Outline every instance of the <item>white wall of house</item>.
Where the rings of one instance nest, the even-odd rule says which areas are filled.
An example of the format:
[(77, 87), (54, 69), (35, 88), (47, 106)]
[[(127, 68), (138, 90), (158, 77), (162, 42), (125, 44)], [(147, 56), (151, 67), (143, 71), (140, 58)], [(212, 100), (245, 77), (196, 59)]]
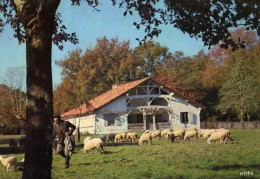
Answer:
[[(94, 133), (95, 125), (95, 114), (88, 114), (90, 115), (81, 116), (80, 118), (78, 117), (74, 117), (67, 119), (70, 123), (74, 124), (76, 127), (80, 126), (80, 133), (92, 133), (92, 134)], [(76, 130), (75, 131), (76, 133)]]
[[(127, 121), (127, 117), (126, 98), (125, 96), (122, 96), (117, 99), (100, 108), (96, 113), (96, 121), (95, 132), (104, 134), (113, 133), (124, 132), (128, 130)], [(104, 115), (112, 115), (110, 114), (114, 115), (113, 114), (118, 116), (114, 123), (115, 124), (110, 125), (104, 118)]]
[[(200, 128), (200, 114), (201, 108), (196, 107), (190, 103), (188, 101), (176, 96), (173, 96), (173, 99), (171, 100), (172, 112), (171, 118), (172, 122), (172, 127), (173, 129), (180, 128), (184, 128), (193, 127)], [(187, 112), (188, 114), (188, 123), (181, 123), (181, 112)]]
[[(157, 98), (162, 98), (166, 100), (162, 103), (155, 104), (165, 108), (166, 110), (171, 109), (169, 112), (169, 120), (172, 129), (193, 127), (200, 128), (200, 113), (201, 109), (197, 107), (188, 101), (170, 92), (165, 92), (162, 94), (148, 94), (152, 97), (147, 97), (147, 94), (143, 94), (135, 96), (135, 91), (134, 89), (126, 95), (123, 95), (118, 98), (95, 111), (95, 114), (91, 114), (84, 116), (80, 117), (80, 133), (96, 133), (103, 134), (123, 132), (128, 130), (127, 116), (129, 112), (128, 109), (133, 108), (140, 106), (145, 106), (147, 101), (144, 99)], [(186, 113), (188, 117), (187, 123), (181, 123), (181, 113)], [(69, 119), (70, 122), (77, 126), (78, 126), (79, 122), (79, 117)], [(114, 119), (116, 115), (116, 120), (113, 122), (110, 121), (110, 117)], [(127, 101), (129, 102), (129, 106), (127, 108)], [(158, 89), (161, 91), (161, 88)]]

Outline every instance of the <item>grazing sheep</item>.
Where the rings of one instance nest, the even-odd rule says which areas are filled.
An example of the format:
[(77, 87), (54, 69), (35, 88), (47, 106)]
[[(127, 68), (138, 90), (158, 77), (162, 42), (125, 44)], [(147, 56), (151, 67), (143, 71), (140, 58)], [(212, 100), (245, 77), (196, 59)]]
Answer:
[(104, 152), (103, 145), (103, 141), (99, 138), (92, 138), (94, 139), (87, 140), (85, 145), (84, 146), (83, 150), (85, 154), (87, 151), (94, 149), (95, 148), (96, 148), (98, 152)]
[(164, 129), (166, 130), (162, 130), (161, 133), (161, 137), (164, 138), (165, 137), (166, 139), (167, 135), (167, 132), (171, 132), (171, 130), (169, 129)]
[(136, 133), (128, 133), (126, 137), (127, 140), (130, 140), (131, 144), (133, 141), (136, 141), (138, 137), (138, 134)]
[(93, 139), (89, 136), (87, 136), (84, 140), (83, 144), (84, 142), (84, 146), (88, 140)]
[(148, 146), (149, 145), (149, 141), (150, 141), (150, 145), (152, 145), (152, 138), (150, 134), (148, 133), (144, 134), (143, 133), (139, 139), (138, 143), (140, 144), (138, 145), (144, 145), (145, 142)]
[(216, 131), (215, 129), (209, 129), (205, 130), (203, 135), (203, 139), (207, 139), (209, 136), (210, 138), (210, 136), (213, 132), (217, 132)]
[(115, 135), (117, 134), (113, 133), (110, 133), (107, 137), (107, 142), (111, 141), (112, 143), (115, 139)]
[(100, 135), (95, 138), (100, 138), (103, 142), (104, 146), (106, 143), (107, 137), (104, 135)]
[(199, 139), (203, 139), (203, 136), (206, 129), (199, 129), (198, 132), (198, 137)]
[(168, 143), (170, 141), (172, 144), (174, 141), (175, 137), (173, 132), (168, 132), (167, 135), (168, 139)]
[(210, 145), (214, 140), (215, 142), (219, 141), (221, 145), (222, 141), (225, 145), (227, 139), (228, 139), (230, 135), (230, 131), (228, 130), (221, 130), (213, 133), (212, 133), (210, 137), (209, 137), (207, 141)]
[(153, 138), (158, 137), (158, 140), (161, 136), (161, 131), (159, 130), (154, 130), (151, 134), (152, 139)]
[(151, 135), (154, 131), (157, 131), (157, 129), (152, 129), (154, 130), (150, 130), (149, 134)]
[(174, 130), (173, 132), (175, 140), (176, 138), (180, 138), (181, 141), (182, 139), (183, 141), (185, 132), (186, 131), (182, 130), (178, 129), (180, 130)]
[(115, 138), (114, 140), (117, 144), (117, 142), (121, 142), (122, 137), (121, 133), (119, 133), (115, 135)]
[(186, 132), (185, 133), (184, 140), (190, 140), (190, 137), (194, 137), (194, 138), (198, 139), (198, 135), (197, 137), (198, 132), (194, 130)]
[(144, 134), (152, 132), (150, 131), (152, 130), (147, 130), (142, 133)]
[(126, 132), (122, 132), (121, 135), (121, 139), (126, 140), (126, 135), (127, 137)]
[(0, 161), (1, 161), (3, 166), (7, 169), (6, 170), (7, 173), (10, 171), (12, 170), (9, 168), (14, 167), (14, 171), (16, 170), (17, 158), (14, 156), (7, 157), (4, 155), (0, 155)]

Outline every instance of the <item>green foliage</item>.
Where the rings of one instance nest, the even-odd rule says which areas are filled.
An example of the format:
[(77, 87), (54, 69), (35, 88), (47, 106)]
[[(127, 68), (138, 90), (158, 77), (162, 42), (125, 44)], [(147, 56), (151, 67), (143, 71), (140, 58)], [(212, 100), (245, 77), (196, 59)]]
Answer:
[[(240, 172), (250, 171), (254, 173), (251, 177), (260, 178), (259, 167), (260, 156), (258, 154), (260, 151), (260, 144), (255, 141), (260, 135), (259, 129), (250, 129), (240, 130), (236, 130), (231, 130), (232, 141), (228, 141), (227, 144), (214, 144), (210, 145), (205, 141), (178, 141), (171, 143), (164, 139), (159, 140), (155, 139), (152, 146), (140, 146), (126, 142), (117, 145), (109, 143), (105, 148), (105, 154), (100, 154), (95, 150), (88, 153), (84, 154), (82, 150), (82, 143), (77, 144), (75, 154), (73, 154), (71, 161), (71, 165), (69, 169), (64, 170), (64, 158), (54, 153), (53, 160), (52, 178), (140, 178), (240, 178)], [(2, 165), (0, 168), (0, 178), (20, 178), (22, 172), (11, 172), (8, 174), (3, 171)], [(19, 159), (23, 159), (23, 154), (15, 154)]]
[(137, 59), (143, 62), (143, 69), (147, 75), (152, 76), (156, 71), (156, 66), (161, 64), (165, 59), (168, 56), (170, 56), (169, 52), (167, 47), (163, 47), (158, 43), (156, 43), (152, 41), (148, 41), (143, 45), (141, 45), (135, 48), (134, 51), (134, 56), (137, 61)]
[(220, 92), (220, 97), (219, 109), (229, 111), (235, 113), (239, 115), (242, 122), (245, 114), (249, 115), (259, 112), (260, 101), (259, 99), (260, 83), (259, 79), (260, 71), (259, 73), (260, 66), (259, 57), (260, 43), (255, 48), (245, 51), (246, 50), (239, 51), (231, 55), (230, 58), (225, 59), (225, 67), (226, 65), (225, 72), (224, 82), (222, 85)]

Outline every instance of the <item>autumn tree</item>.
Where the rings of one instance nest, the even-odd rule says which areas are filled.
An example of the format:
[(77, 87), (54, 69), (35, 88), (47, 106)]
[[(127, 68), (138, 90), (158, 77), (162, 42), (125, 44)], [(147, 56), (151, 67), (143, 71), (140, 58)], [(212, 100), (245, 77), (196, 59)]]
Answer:
[[(123, 83), (146, 76), (143, 59), (136, 59), (133, 57), (133, 53), (129, 46), (129, 41), (118, 42), (118, 39), (110, 39), (105, 38), (97, 39), (96, 47), (88, 48), (83, 54), (81, 49), (70, 52), (66, 59), (56, 62), (62, 69), (62, 83), (55, 89), (54, 94), (55, 110), (59, 108), (62, 113), (72, 107), (79, 106), (83, 102), (88, 100), (102, 93), (111, 89), (113, 84), (119, 84)], [(64, 96), (61, 98), (60, 98), (62, 94)]]
[[(2, 0), (0, 3), (0, 11), (2, 15), (0, 18), (0, 32), (2, 32), (5, 25), (8, 24), (13, 28), (15, 37), (21, 42), (26, 42), (27, 84), (27, 106), (26, 110), (27, 126), (26, 151), (25, 158), (25, 169), (23, 173), (23, 178), (51, 178), (51, 173), (52, 153), (51, 148), (52, 138), (51, 133), (52, 127), (51, 118), (53, 114), (52, 72), (51, 71), (51, 56), (52, 42), (62, 48), (62, 42), (70, 40), (73, 43), (77, 43), (77, 39), (74, 33), (70, 34), (65, 33), (66, 27), (62, 25), (61, 14), (57, 14), (56, 12), (61, 0)], [(222, 40), (225, 45), (230, 44), (235, 48), (239, 47), (240, 43), (235, 43), (229, 39), (230, 36), (229, 29), (243, 25), (248, 29), (257, 29), (260, 33), (259, 20), (259, 5), (258, 0), (254, 0), (245, 2), (238, 0), (218, 1), (214, 0), (200, 1), (191, 1), (185, 0), (167, 1), (161, 2), (157, 0), (146, 0), (142, 1), (136, 0), (111, 0), (113, 4), (125, 9), (124, 15), (136, 13), (140, 16), (141, 22), (133, 23), (138, 29), (143, 25), (145, 29), (146, 37), (158, 36), (161, 32), (160, 25), (165, 24), (169, 24), (189, 34), (193, 37), (201, 38), (205, 45), (212, 46)], [(72, 5), (80, 5), (85, 2), (90, 6), (97, 7), (99, 0), (71, 0)]]

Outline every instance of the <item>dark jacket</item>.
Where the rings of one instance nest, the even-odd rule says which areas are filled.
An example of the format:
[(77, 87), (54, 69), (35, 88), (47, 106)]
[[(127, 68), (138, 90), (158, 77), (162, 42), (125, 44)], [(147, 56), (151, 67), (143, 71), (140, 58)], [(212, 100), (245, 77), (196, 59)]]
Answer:
[(55, 138), (57, 135), (58, 139), (58, 144), (63, 144), (65, 136), (66, 131), (67, 132), (70, 132), (72, 134), (76, 128), (74, 125), (67, 121), (61, 120), (59, 124), (59, 127), (58, 125), (54, 123), (53, 126), (53, 137)]

